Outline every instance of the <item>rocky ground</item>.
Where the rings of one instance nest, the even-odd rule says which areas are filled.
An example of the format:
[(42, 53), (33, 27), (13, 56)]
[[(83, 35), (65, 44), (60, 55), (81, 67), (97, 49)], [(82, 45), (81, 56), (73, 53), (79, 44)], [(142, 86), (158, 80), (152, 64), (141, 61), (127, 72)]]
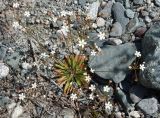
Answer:
[[(97, 0), (0, 0), (0, 118), (160, 118), (160, 65), (160, 4), (159, 0)], [(78, 82), (69, 82), (75, 91), (64, 94), (64, 87), (57, 84), (57, 72), (55, 66), (56, 60), (63, 60), (69, 55), (73, 54), (78, 55), (82, 55), (88, 58), (83, 75), (86, 79), (87, 87), (81, 88)]]

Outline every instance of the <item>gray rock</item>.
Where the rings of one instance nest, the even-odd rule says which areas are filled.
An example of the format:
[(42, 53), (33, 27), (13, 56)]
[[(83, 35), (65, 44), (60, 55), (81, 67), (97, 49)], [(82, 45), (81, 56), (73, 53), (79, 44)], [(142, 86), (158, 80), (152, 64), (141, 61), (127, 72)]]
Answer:
[(145, 23), (139, 21), (138, 17), (133, 18), (135, 19), (131, 19), (127, 26), (127, 30), (129, 33), (133, 33), (136, 29), (145, 25)]
[(9, 97), (0, 96), (0, 107), (5, 107), (8, 103), (9, 105), (10, 101)]
[(4, 64), (5, 63), (0, 63), (0, 78), (5, 78), (9, 73), (9, 67)]
[(127, 17), (130, 18), (134, 18), (135, 11), (134, 13), (131, 9), (127, 9), (126, 12)]
[(120, 23), (119, 22), (115, 22), (113, 25), (112, 30), (111, 28), (110, 36), (117, 37), (117, 36), (121, 36), (123, 32), (122, 29), (123, 31), (123, 29)]
[(149, 23), (152, 21), (150, 17), (149, 16), (145, 16), (145, 21)]
[(133, 0), (133, 3), (137, 5), (142, 5), (143, 4), (143, 0)]
[(82, 6), (84, 7), (86, 4), (86, 0), (78, 0), (78, 3)]
[(11, 55), (7, 55), (5, 59), (6, 63), (15, 70), (17, 70), (19, 67), (20, 60), (22, 56), (21, 54), (20, 56), (20, 53), (15, 51), (15, 53), (14, 51)]
[(97, 0), (97, 1), (92, 3), (89, 7), (89, 12), (87, 13), (87, 17), (88, 17), (93, 20), (95, 20), (97, 17), (98, 11), (98, 7), (99, 9), (100, 4), (99, 0)]
[(0, 60), (3, 60), (6, 54), (7, 48), (5, 46), (1, 45), (0, 46)]
[(137, 105), (145, 114), (152, 115), (152, 114), (157, 112), (158, 110), (158, 102), (156, 98), (149, 98), (145, 99), (142, 99)]
[(74, 118), (75, 114), (73, 110), (68, 108), (62, 110), (57, 118)]
[(155, 6), (156, 4), (159, 8), (160, 6), (160, 0), (155, 0)]
[(130, 97), (132, 101), (132, 102), (137, 103), (142, 99), (146, 96), (144, 95), (147, 95), (147, 89), (140, 85), (134, 85), (130, 90)]
[(155, 24), (145, 33), (144, 39), (142, 41), (142, 55), (144, 59), (145, 65), (146, 68), (142, 71), (140, 73), (140, 80), (141, 84), (147, 87), (156, 89), (160, 90), (160, 76), (159, 72), (160, 68), (160, 24), (159, 22)]
[(129, 111), (133, 109), (133, 106), (131, 105), (131, 101), (127, 95), (119, 88), (118, 87), (115, 93), (115, 95), (118, 100), (122, 106), (125, 110), (126, 111), (128, 112)]
[(113, 45), (118, 45), (122, 44), (122, 40), (117, 38), (109, 38), (107, 42), (108, 42)]
[(135, 58), (134, 54), (136, 50), (136, 48), (134, 44), (130, 43), (126, 43), (126, 44), (116, 46), (106, 45), (101, 48), (102, 50), (102, 52), (93, 57), (94, 56), (90, 56), (89, 62), (88, 63), (90, 68), (94, 69), (96, 74), (101, 77), (105, 79), (109, 79), (115, 81), (113, 82), (117, 83), (121, 82), (125, 78), (128, 71), (128, 66), (133, 62)]
[(103, 18), (99, 17), (98, 17), (96, 22), (98, 27), (103, 27), (105, 24), (105, 20)]
[(125, 15), (125, 9), (123, 5), (121, 3), (117, 2), (114, 4), (113, 3), (112, 9), (113, 15), (115, 20), (120, 23), (123, 29), (123, 32), (125, 32), (126, 26), (129, 22), (129, 17), (128, 19)]
[(4, 10), (6, 7), (5, 2), (4, 4), (3, 0), (0, 0), (0, 4), (1, 8), (0, 6), (0, 11)]
[(99, 12), (99, 15), (104, 18), (109, 18), (111, 15), (111, 10), (113, 3), (112, 1), (108, 1), (108, 2), (104, 8)]

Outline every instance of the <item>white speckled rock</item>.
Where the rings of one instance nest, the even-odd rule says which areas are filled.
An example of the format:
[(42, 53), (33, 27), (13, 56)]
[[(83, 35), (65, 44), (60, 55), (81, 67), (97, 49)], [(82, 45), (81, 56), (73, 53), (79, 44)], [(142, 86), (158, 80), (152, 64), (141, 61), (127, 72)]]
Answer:
[(89, 7), (89, 11), (87, 15), (87, 17), (88, 17), (93, 20), (95, 20), (97, 17), (98, 9), (100, 5), (100, 2), (97, 0), (97, 1), (92, 3)]
[(105, 20), (103, 18), (99, 17), (98, 17), (96, 22), (98, 27), (103, 27), (105, 24)]
[(9, 73), (9, 67), (5, 65), (3, 64), (5, 63), (0, 63), (0, 78), (2, 78), (6, 77)]

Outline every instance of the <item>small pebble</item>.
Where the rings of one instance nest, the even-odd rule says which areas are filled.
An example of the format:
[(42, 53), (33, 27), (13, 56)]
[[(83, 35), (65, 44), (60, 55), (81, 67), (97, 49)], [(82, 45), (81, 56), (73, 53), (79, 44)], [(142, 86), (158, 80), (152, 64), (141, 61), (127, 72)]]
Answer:
[(152, 21), (149, 16), (145, 16), (145, 21), (149, 23)]
[(9, 73), (9, 67), (5, 65), (3, 64), (5, 63), (0, 63), (0, 78), (2, 78), (6, 77)]
[(98, 17), (96, 22), (98, 27), (103, 27), (105, 24), (105, 20), (103, 18), (99, 17), (99, 19)]
[(131, 9), (127, 9), (126, 12), (127, 17), (130, 18), (134, 18), (135, 11), (134, 13)]
[(110, 36), (117, 37), (117, 36), (121, 36), (123, 32), (122, 29), (123, 31), (121, 24), (119, 22), (115, 22), (113, 25), (112, 30), (111, 28)]

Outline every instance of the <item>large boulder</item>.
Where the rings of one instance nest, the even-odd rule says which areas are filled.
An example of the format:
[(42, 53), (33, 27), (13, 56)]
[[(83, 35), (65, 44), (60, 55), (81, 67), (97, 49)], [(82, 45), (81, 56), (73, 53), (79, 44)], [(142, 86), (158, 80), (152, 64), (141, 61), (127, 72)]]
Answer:
[(152, 88), (160, 90), (160, 59), (160, 23), (157, 23), (153, 25), (146, 33), (143, 40), (142, 41), (142, 55), (144, 59), (145, 65), (146, 68), (142, 71), (140, 73), (140, 80), (141, 84), (149, 88)]
[(119, 46), (106, 45), (102, 47), (102, 51), (95, 56), (90, 56), (89, 63), (89, 67), (95, 70), (95, 74), (96, 74), (102, 78), (104, 78), (102, 79), (112, 80), (116, 83), (118, 83), (125, 79), (125, 78), (127, 74), (129, 65), (135, 60), (135, 58), (134, 54), (136, 50), (136, 48), (134, 44), (132, 43), (124, 43), (126, 44), (118, 45)]

